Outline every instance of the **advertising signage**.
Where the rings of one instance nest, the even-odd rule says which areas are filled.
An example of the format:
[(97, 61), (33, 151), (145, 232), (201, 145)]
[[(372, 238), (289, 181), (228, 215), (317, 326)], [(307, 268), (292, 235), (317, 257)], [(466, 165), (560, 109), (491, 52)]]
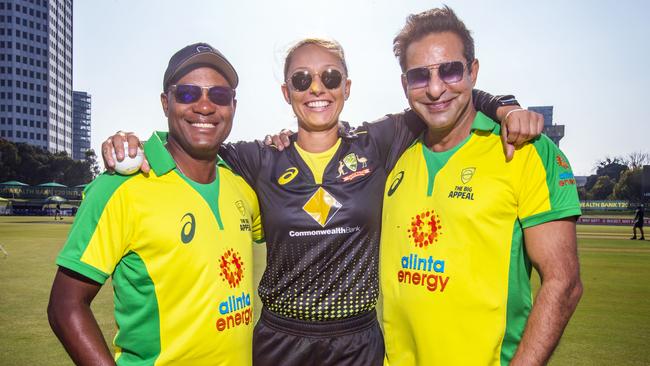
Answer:
[(629, 208), (629, 202), (624, 200), (587, 200), (585, 201), (580, 201), (581, 209), (586, 210), (624, 210)]

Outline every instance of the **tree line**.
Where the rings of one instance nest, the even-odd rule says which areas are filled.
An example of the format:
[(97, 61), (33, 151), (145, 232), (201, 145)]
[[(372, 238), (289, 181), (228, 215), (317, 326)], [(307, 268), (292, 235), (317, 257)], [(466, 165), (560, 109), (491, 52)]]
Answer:
[(643, 152), (633, 152), (626, 156), (614, 157), (607, 157), (597, 162), (594, 168), (596, 173), (588, 177), (585, 186), (579, 188), (579, 192), (581, 200), (595, 200), (614, 199), (625, 200), (635, 203), (643, 202), (642, 190), (643, 180), (643, 165), (650, 165), (650, 154)]
[(59, 183), (71, 187), (89, 183), (100, 172), (95, 152), (91, 149), (87, 151), (84, 160), (74, 160), (64, 152), (52, 153), (39, 147), (23, 143), (14, 143), (5, 139), (0, 139), (0, 182), (15, 180), (31, 185), (53, 182)]

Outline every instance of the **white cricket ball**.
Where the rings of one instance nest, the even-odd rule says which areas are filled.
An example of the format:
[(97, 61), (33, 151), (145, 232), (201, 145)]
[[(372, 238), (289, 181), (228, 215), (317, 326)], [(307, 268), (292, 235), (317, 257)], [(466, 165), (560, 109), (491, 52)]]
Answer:
[(124, 149), (125, 157), (122, 161), (118, 161), (114, 151), (112, 153), (112, 157), (116, 164), (114, 169), (118, 173), (124, 175), (130, 175), (135, 173), (139, 171), (144, 159), (144, 154), (141, 148), (138, 148), (137, 152), (136, 157), (132, 158), (128, 155), (128, 144), (125, 140), (124, 145)]

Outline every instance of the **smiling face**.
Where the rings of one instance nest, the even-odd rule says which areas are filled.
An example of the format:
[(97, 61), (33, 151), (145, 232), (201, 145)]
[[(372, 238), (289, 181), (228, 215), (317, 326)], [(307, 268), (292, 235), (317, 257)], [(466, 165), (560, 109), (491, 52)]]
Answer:
[(420, 116), (430, 130), (449, 130), (469, 120), (470, 125), (473, 118), (473, 107), (471, 103), (471, 95), (472, 89), (475, 84), (478, 70), (478, 60), (473, 61), (471, 71), (467, 69), (467, 62), (463, 54), (463, 44), (460, 38), (454, 33), (450, 32), (430, 33), (409, 45), (406, 50), (406, 70), (453, 61), (460, 61), (465, 65), (462, 79), (457, 82), (448, 84), (439, 79), (437, 68), (431, 69), (431, 76), (427, 87), (409, 89), (406, 84), (406, 79), (402, 78), (403, 86), (411, 108)]
[[(201, 98), (195, 102), (186, 104), (177, 102), (172, 91), (161, 94), (161, 100), (164, 112), (168, 119), (169, 133), (168, 141), (170, 145), (180, 148), (193, 158), (213, 160), (216, 156), (220, 146), (230, 133), (236, 106), (236, 100), (225, 106), (217, 105), (208, 99), (207, 91), (203, 89)], [(209, 67), (200, 67), (189, 72), (179, 79), (176, 85), (189, 84), (206, 87), (219, 86), (230, 87), (227, 81), (219, 72)]]
[[(311, 131), (324, 131), (337, 127), (340, 113), (349, 94), (351, 82), (347, 78), (342, 61), (335, 53), (317, 45), (307, 44), (293, 51), (288, 68), (287, 83), (282, 85), (282, 91), (286, 101), (291, 104), (298, 121), (299, 128)], [(338, 70), (343, 76), (343, 80), (337, 88), (329, 89), (324, 85), (320, 74), (329, 69)], [(291, 83), (291, 77), (297, 72), (308, 72), (312, 78), (312, 82), (308, 89), (304, 91), (296, 90)]]

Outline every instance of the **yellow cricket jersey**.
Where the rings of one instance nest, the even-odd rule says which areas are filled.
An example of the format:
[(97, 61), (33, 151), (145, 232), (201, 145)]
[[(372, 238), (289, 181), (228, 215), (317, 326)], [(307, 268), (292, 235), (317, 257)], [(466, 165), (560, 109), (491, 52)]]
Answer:
[(177, 169), (174, 161), (164, 146), (167, 133), (155, 133), (143, 147), (153, 171), (147, 175), (140, 173), (132, 176), (102, 175), (89, 185), (66, 243), (55, 263), (103, 284), (111, 275), (114, 289), (115, 320), (119, 331), (114, 340), (117, 365), (248, 365), (252, 364), (253, 296), (252, 240), (262, 238), (257, 198), (251, 188), (222, 162), (218, 163), (216, 180), (209, 184), (199, 184), (186, 177)]
[(547, 137), (543, 136), (517, 150), (511, 163), (505, 161), (497, 124), (479, 112), (474, 120), (470, 136), (450, 151), (436, 153), (428, 149), (421, 140), (413, 144), (402, 156), (387, 179), (384, 197), (380, 258), (381, 288), (384, 302), (383, 314), (386, 348), (386, 364), (391, 366), (416, 365), (505, 365), (509, 363), (520, 341), (532, 304), (530, 281), (531, 265), (526, 253), (523, 232), (525, 228), (581, 213), (573, 174), (565, 156)]

